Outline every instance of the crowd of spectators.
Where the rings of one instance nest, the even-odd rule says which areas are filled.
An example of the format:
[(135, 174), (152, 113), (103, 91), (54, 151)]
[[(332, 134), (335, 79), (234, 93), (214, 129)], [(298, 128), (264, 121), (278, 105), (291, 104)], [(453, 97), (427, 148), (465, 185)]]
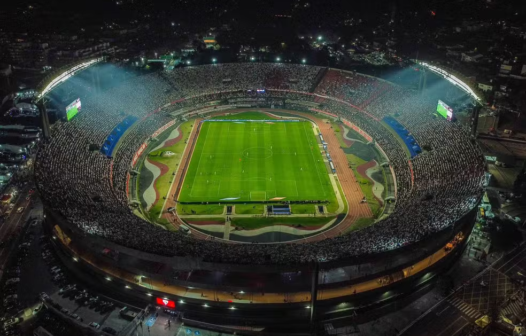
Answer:
[[(386, 82), (376, 83), (374, 78), (329, 70), (313, 94), (308, 92), (315, 84), (321, 68), (299, 65), (252, 64), (214, 65), (176, 69), (172, 72), (150, 74), (133, 78), (103, 93), (87, 95), (83, 100), (82, 111), (71, 122), (59, 122), (53, 128), (52, 137), (41, 145), (35, 167), (35, 177), (46, 205), (89, 235), (98, 235), (124, 246), (166, 256), (190, 256), (213, 262), (253, 264), (294, 264), (314, 261), (327, 261), (391, 250), (420, 240), (449, 227), (475, 205), (481, 194), (484, 171), (484, 162), (481, 152), (462, 127), (433, 116), (432, 102)], [(227, 100), (241, 95), (280, 98), (297, 101), (320, 102), (319, 94), (325, 97), (319, 108), (349, 120), (369, 134), (382, 148), (395, 172), (398, 190), (395, 210), (389, 217), (355, 233), (309, 244), (226, 244), (216, 240), (197, 240), (180, 232), (169, 232), (134, 215), (128, 205), (126, 190), (126, 174), (130, 171), (132, 158), (140, 145), (149, 139), (154, 131), (174, 118), (169, 113), (214, 100)], [(379, 121), (386, 115), (393, 115), (411, 132), (420, 145), (426, 144), (428, 149), (413, 159), (409, 158), (399, 142)], [(112, 159), (96, 151), (87, 150), (90, 144), (102, 144), (109, 133), (129, 114), (140, 118), (123, 138)], [(264, 93), (248, 92), (257, 88), (267, 89)], [(159, 109), (172, 101), (172, 106)], [(303, 92), (275, 91), (291, 90)]]
[(231, 63), (229, 64), (216, 64), (176, 69), (172, 72), (166, 73), (165, 77), (175, 90), (180, 91), (181, 97), (187, 97), (220, 91), (241, 90), (252, 90), (269, 88), (280, 89), (286, 89), (309, 92), (314, 80), (320, 71), (321, 67), (292, 64), (268, 63)]

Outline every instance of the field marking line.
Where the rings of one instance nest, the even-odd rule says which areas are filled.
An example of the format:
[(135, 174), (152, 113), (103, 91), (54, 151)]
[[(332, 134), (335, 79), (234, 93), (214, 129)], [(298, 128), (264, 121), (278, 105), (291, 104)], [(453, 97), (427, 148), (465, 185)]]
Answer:
[(299, 197), (299, 192), (298, 191), (297, 184), (296, 180), (293, 180), (295, 186), (296, 192), (296, 193), (295, 197)]
[[(201, 161), (203, 154), (203, 152), (201, 152), (198, 163), (197, 170), (196, 170), (194, 179), (192, 183), (190, 194), (190, 196), (193, 192), (194, 185), (196, 181), (197, 177), (197, 173), (199, 172)], [(206, 143), (207, 141), (210, 128), (209, 126), (207, 129), (207, 131), (205, 137), (205, 139), (203, 145), (203, 150), (206, 146)], [(188, 168), (190, 168), (191, 163), (191, 160)], [(197, 147), (197, 141), (200, 141), (197, 138), (196, 145)], [(195, 152), (195, 147), (194, 150)], [(190, 197), (192, 197), (191, 195)]]
[[(324, 192), (323, 196), (327, 196), (327, 195), (321, 179), (320, 174), (316, 160), (312, 151), (311, 149), (311, 156), (313, 160), (314, 166), (316, 167), (316, 171), (318, 176), (321, 188)], [(303, 125), (304, 133), (306, 137), (306, 140), (309, 144), (310, 145), (310, 142), (308, 138), (308, 135), (304, 127), (305, 123)], [(310, 148), (310, 146), (308, 147)]]
[[(180, 164), (178, 168), (174, 170), (175, 174), (171, 184), (166, 195), (166, 198), (161, 209), (160, 213), (158, 218), (162, 218), (161, 217), (164, 212), (165, 207), (167, 202), (170, 197), (171, 192), (176, 180), (178, 170), (180, 169), (184, 169), (182, 164), (188, 145), (191, 143), (190, 138), (195, 127), (199, 128), (198, 123), (199, 122), (194, 121), (192, 128), (190, 131), (189, 136), (189, 140), (185, 145), (185, 146), (181, 155)], [(181, 189), (184, 184), (184, 180), (186, 176), (186, 172), (182, 177), (183, 181), (181, 185)], [(193, 150), (191, 154), (190, 152), (190, 157), (193, 153)], [(184, 136), (180, 139), (183, 140)], [(174, 199), (176, 196), (178, 195), (174, 195)], [(178, 127), (182, 125), (182, 124), (178, 126)], [(181, 193), (181, 191), (178, 192)], [(181, 132), (182, 134), (182, 129)]]

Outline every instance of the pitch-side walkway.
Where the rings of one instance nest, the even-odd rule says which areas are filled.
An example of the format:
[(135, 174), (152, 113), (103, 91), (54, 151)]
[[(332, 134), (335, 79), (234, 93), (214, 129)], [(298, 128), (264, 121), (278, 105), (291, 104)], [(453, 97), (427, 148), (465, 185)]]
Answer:
[(224, 234), (223, 239), (228, 240), (230, 240), (231, 222), (229, 218), (227, 218), (224, 225)]
[[(195, 224), (189, 224), (190, 226), (195, 228), (199, 227), (199, 230), (206, 232), (224, 233), (228, 225), (229, 234), (228, 237), (229, 237), (231, 231), (235, 231), (236, 235), (240, 236), (257, 238), (257, 236), (267, 233), (276, 233), (274, 232), (286, 233), (297, 237), (296, 239), (300, 240), (304, 235), (318, 233), (316, 232), (321, 232), (333, 225), (336, 219), (332, 219), (325, 224), (314, 229), (312, 228), (299, 229), (293, 226), (279, 225), (266, 226), (261, 228), (246, 230), (232, 230), (230, 223), (225, 222), (225, 224), (210, 224), (199, 226)], [(226, 235), (225, 234), (222, 239), (226, 239)]]

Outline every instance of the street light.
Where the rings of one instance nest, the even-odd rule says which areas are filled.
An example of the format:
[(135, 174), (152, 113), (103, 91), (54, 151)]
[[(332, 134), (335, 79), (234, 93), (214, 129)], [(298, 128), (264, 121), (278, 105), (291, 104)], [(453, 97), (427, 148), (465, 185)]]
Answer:
[(306, 63), (306, 59), (302, 59), (302, 63)]
[(252, 56), (250, 59), (252, 60), (250, 61), (254, 61), (255, 59), (256, 58)]
[(212, 58), (212, 62), (214, 63), (218, 60), (216, 58)]
[(191, 64), (191, 61), (189, 60), (187, 60), (186, 64), (189, 65)]
[(322, 35), (318, 36), (317, 40), (318, 38), (318, 40), (322, 40), (322, 36), (320, 36)]
[(280, 62), (280, 60), (281, 60), (279, 56), (278, 58), (277, 56), (276, 61)]

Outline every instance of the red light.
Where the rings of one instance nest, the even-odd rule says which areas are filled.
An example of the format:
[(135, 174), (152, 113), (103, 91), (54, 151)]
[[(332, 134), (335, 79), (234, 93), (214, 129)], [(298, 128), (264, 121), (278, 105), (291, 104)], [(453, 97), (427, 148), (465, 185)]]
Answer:
[(158, 305), (170, 308), (175, 309), (175, 303), (174, 301), (160, 298), (156, 298), (156, 302)]
[(232, 300), (228, 300), (229, 304), (230, 303), (234, 302)]

